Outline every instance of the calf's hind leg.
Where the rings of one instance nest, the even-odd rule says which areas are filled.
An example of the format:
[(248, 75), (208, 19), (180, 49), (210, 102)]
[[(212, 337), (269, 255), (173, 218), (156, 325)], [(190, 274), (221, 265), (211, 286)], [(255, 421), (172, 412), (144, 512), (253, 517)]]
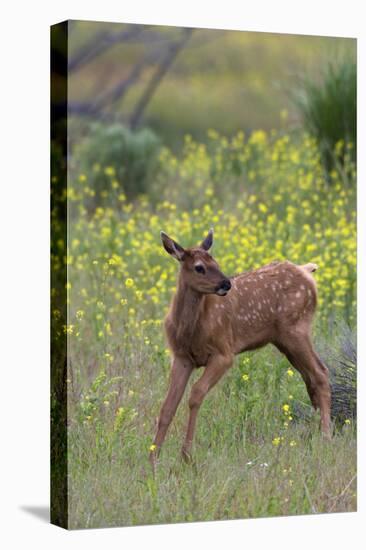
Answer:
[(275, 343), (276, 347), (283, 353), (294, 368), (299, 371), (301, 375), (306, 386), (307, 391), (312, 404), (316, 411), (319, 407), (316, 397), (315, 389), (309, 376), (307, 372), (303, 370), (299, 361), (296, 361), (296, 353), (294, 356), (283, 344)]
[(314, 408), (320, 408), (321, 422), (321, 428), (323, 433), (327, 438), (331, 437), (330, 413), (331, 395), (328, 370), (319, 358), (313, 348), (309, 335), (292, 334), (284, 341), (281, 341), (281, 345), (277, 346), (287, 357), (292, 364), (300, 373), (304, 380), (311, 400)]

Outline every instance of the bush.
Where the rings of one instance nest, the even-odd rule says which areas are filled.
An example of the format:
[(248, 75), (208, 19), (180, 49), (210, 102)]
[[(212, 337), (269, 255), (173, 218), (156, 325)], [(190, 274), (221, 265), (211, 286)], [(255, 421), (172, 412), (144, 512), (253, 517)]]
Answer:
[(135, 132), (120, 124), (105, 125), (95, 123), (91, 125), (89, 135), (75, 151), (75, 165), (83, 171), (88, 173), (88, 183), (95, 192), (94, 205), (104, 204), (103, 195), (110, 190), (111, 186), (119, 184), (129, 199), (133, 198), (148, 191), (155, 174), (157, 157), (160, 147), (160, 139), (149, 129), (145, 128)]
[(355, 420), (357, 415), (357, 358), (356, 335), (344, 324), (342, 324), (339, 339), (339, 348), (336, 353), (333, 348), (328, 351), (328, 366), (330, 373), (332, 384), (332, 405), (331, 410), (332, 418), (339, 423), (349, 422), (351, 420)]
[[(315, 137), (319, 145), (324, 165), (328, 172), (335, 166), (337, 157), (343, 164), (346, 153), (354, 160), (356, 156), (355, 147), (343, 147), (346, 143), (356, 145), (356, 63), (347, 61), (336, 64), (330, 63), (326, 66), (321, 83), (316, 83), (309, 79), (304, 79), (302, 90), (295, 96), (295, 101), (300, 111), (306, 130)], [(334, 155), (334, 150), (338, 143), (338, 155)]]
[[(331, 386), (331, 417), (335, 427), (340, 428), (348, 424), (356, 422), (357, 416), (357, 358), (356, 333), (343, 321), (337, 321), (333, 327), (335, 330), (329, 342), (323, 338), (317, 342), (316, 346), (324, 363), (327, 367), (329, 371)], [(313, 411), (309, 404), (295, 401), (293, 413), (295, 420), (303, 421), (312, 419)]]

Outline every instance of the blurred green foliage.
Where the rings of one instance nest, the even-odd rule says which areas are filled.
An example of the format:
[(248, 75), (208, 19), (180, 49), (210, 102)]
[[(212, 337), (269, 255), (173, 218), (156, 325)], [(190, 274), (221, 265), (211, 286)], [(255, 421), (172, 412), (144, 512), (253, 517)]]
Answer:
[[(351, 59), (356, 60), (356, 43), (355, 39), (314, 36), (206, 29), (195, 29), (191, 39), (179, 54), (159, 85), (145, 111), (142, 124), (151, 128), (162, 138), (163, 143), (176, 151), (180, 150), (184, 137), (188, 133), (198, 141), (206, 141), (207, 129), (212, 128), (229, 137), (241, 129), (248, 133), (253, 129), (292, 128), (298, 127), (301, 122), (297, 108), (290, 101), (290, 94), (305, 74), (312, 80), (320, 80), (323, 68), (330, 60), (347, 56)], [(78, 102), (98, 99), (111, 90), (123, 79), (127, 78), (138, 62), (154, 48), (166, 47), (167, 42), (176, 40), (182, 31), (179, 27), (146, 26), (137, 39), (115, 45), (78, 70), (71, 73), (69, 81), (69, 100)], [(126, 29), (128, 25), (79, 21), (74, 24), (69, 43), (71, 57), (94, 37), (107, 32), (117, 33)], [(155, 65), (150, 62), (143, 71), (140, 77), (121, 99), (112, 104), (108, 111), (126, 122), (152, 74)], [(78, 123), (82, 126), (86, 120), (78, 118)]]
[[(316, 138), (326, 168), (329, 172), (338, 160), (333, 153), (336, 143), (352, 142), (356, 144), (356, 106), (357, 74), (356, 63), (349, 59), (336, 63), (332, 62), (325, 66), (323, 78), (318, 83), (308, 77), (304, 81), (296, 96), (295, 101), (300, 111), (305, 128)], [(352, 148), (351, 154), (355, 161), (356, 149)], [(344, 163), (344, 152), (337, 157)]]
[(153, 131), (147, 128), (133, 132), (123, 125), (118, 123), (107, 125), (95, 123), (90, 126), (89, 134), (75, 150), (74, 162), (82, 172), (87, 170), (91, 186), (94, 192), (89, 201), (92, 205), (103, 204), (106, 195), (116, 183), (121, 184), (126, 195), (130, 198), (142, 193), (146, 193), (156, 172), (158, 155), (160, 148), (160, 141)]

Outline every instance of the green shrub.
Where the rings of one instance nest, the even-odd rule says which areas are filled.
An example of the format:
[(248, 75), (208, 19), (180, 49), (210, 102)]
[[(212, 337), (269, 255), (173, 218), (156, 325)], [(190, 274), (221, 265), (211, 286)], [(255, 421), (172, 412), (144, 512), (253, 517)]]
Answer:
[[(318, 350), (323, 361), (329, 370), (331, 385), (331, 417), (336, 427), (341, 427), (350, 423), (355, 423), (357, 418), (357, 357), (356, 334), (343, 320), (336, 320), (333, 326), (333, 335), (329, 341), (323, 339), (317, 343)], [(302, 421), (306, 419), (309, 420), (312, 416), (312, 412), (311, 407), (300, 402), (296, 402), (294, 408), (294, 418)]]
[[(333, 168), (338, 159), (343, 164), (346, 153), (354, 160), (356, 155), (355, 147), (343, 147), (346, 143), (355, 145), (356, 141), (356, 63), (345, 60), (339, 63), (329, 63), (326, 67), (322, 76), (321, 82), (317, 83), (309, 79), (304, 79), (302, 90), (296, 94), (295, 101), (300, 111), (305, 128), (311, 135), (315, 137), (319, 145), (324, 165), (328, 172)], [(334, 150), (338, 143), (338, 155), (334, 155)]]
[(97, 205), (104, 204), (103, 195), (113, 187), (113, 182), (118, 182), (124, 192), (130, 199), (147, 192), (155, 175), (158, 153), (160, 149), (160, 140), (150, 129), (145, 128), (135, 132), (120, 124), (103, 125), (99, 123), (95, 123), (90, 126), (89, 134), (75, 150), (75, 165), (83, 171), (88, 172), (88, 184), (95, 192), (93, 203)]
[(344, 323), (340, 326), (339, 347), (337, 352), (333, 348), (329, 350), (327, 363), (329, 368), (332, 384), (332, 409), (331, 407), (332, 418), (339, 423), (349, 422), (356, 419), (357, 413), (357, 357), (356, 334), (349, 329)]

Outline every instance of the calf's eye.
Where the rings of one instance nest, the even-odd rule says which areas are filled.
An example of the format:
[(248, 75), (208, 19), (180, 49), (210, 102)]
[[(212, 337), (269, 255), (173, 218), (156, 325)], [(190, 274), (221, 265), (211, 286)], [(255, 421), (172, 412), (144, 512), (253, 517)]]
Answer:
[(195, 271), (199, 273), (204, 274), (205, 272), (205, 270), (203, 266), (202, 265), (198, 265), (196, 266), (195, 267)]

